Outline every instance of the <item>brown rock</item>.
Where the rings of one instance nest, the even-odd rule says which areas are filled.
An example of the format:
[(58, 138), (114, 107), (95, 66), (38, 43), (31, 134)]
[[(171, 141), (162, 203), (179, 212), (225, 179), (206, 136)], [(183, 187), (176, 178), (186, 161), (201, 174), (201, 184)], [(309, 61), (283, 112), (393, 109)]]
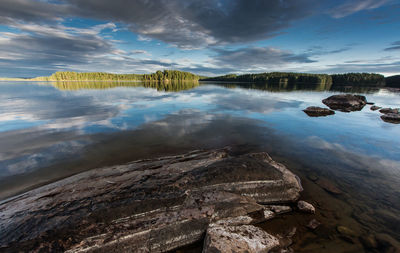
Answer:
[(355, 111), (359, 111), (363, 109), (367, 102), (365, 96), (348, 94), (341, 94), (337, 95), (333, 95), (321, 101), (332, 110), (337, 110), (345, 112)]
[(300, 211), (310, 213), (315, 213), (315, 209), (313, 205), (305, 201), (298, 201), (297, 205)]
[(338, 195), (343, 193), (342, 192), (342, 191), (333, 184), (333, 183), (326, 179), (321, 178), (317, 180), (316, 183), (325, 190), (329, 192), (330, 193)]
[(375, 111), (380, 109), (383, 107), (375, 106), (376, 105), (372, 106), (371, 105), (370, 110)]
[(321, 223), (317, 220), (316, 219), (312, 219), (307, 225), (307, 227), (313, 230), (317, 228)]
[(359, 238), (361, 242), (366, 249), (373, 249), (378, 247), (378, 244), (375, 238), (376, 237), (372, 235), (368, 235), (366, 236), (362, 236)]
[(289, 206), (277, 205), (271, 205), (266, 208), (268, 208), (272, 211), (277, 214), (281, 214), (291, 212), (292, 210), (293, 209)]
[(268, 252), (279, 245), (279, 240), (275, 237), (257, 227), (251, 225), (233, 226), (226, 226), (214, 225), (212, 224), (207, 230), (206, 237), (204, 242), (203, 253), (220, 253), (243, 252), (255, 253), (262, 252)]
[(395, 108), (385, 108), (381, 109), (378, 111), (384, 114), (390, 114), (394, 113), (392, 114), (397, 114), (399, 113), (399, 109)]
[(336, 113), (332, 110), (325, 108), (318, 107), (312, 106), (310, 106), (303, 110), (307, 115), (311, 117), (315, 117), (326, 116), (335, 114)]
[(355, 237), (356, 235), (356, 233), (352, 230), (344, 226), (337, 226), (337, 231), (342, 235), (346, 236)]
[(383, 115), (382, 114), (381, 119), (384, 121), (390, 123), (396, 124), (400, 124), (400, 114), (398, 113), (388, 113)]

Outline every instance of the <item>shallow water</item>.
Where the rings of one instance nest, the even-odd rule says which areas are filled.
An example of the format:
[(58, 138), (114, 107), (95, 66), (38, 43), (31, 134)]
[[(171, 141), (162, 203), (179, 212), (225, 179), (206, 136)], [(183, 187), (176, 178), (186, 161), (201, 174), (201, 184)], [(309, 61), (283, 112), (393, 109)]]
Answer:
[[(266, 150), (275, 159), (285, 164), (301, 177), (305, 190), (302, 196), (318, 207), (317, 217), (324, 225), (317, 231), (303, 231), (296, 216), (290, 216), (286, 222), (298, 227), (294, 248), (298, 251), (311, 252), (329, 251), (328, 249), (352, 252), (364, 250), (357, 238), (352, 242), (341, 237), (335, 229), (338, 224), (352, 228), (359, 236), (384, 233), (400, 241), (400, 125), (383, 122), (378, 111), (371, 111), (368, 104), (362, 111), (348, 113), (338, 112), (333, 116), (313, 118), (307, 116), (302, 110), (309, 106), (324, 106), (321, 100), (333, 94), (344, 92), (362, 94), (377, 105), (385, 107), (400, 107), (400, 93), (383, 89), (356, 89), (344, 88), (336, 91), (313, 85), (304, 85), (300, 87), (287, 87), (247, 84), (219, 84), (215, 83), (189, 84), (182, 83), (161, 87), (157, 84), (125, 83), (53, 83), (1, 82), (0, 90), (0, 200), (34, 187), (88, 169), (126, 162), (136, 159), (183, 152), (194, 149), (231, 146), (236, 153)], [(320, 186), (327, 181), (343, 193), (336, 195), (328, 192)]]

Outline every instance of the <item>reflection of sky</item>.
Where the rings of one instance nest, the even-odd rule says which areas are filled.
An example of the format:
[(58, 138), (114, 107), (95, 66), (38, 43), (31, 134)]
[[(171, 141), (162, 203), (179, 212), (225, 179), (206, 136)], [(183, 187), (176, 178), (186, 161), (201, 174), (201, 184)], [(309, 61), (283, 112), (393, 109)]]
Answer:
[[(65, 147), (69, 145), (75, 147), (70, 149), (79, 152), (83, 145), (79, 137), (102, 132), (116, 132), (135, 129), (144, 124), (156, 123), (170, 115), (178, 114), (183, 111), (193, 111), (211, 114), (221, 114), (259, 120), (268, 128), (276, 130), (276, 133), (296, 139), (305, 140), (310, 137), (317, 137), (330, 143), (338, 143), (347, 149), (355, 152), (381, 156), (389, 159), (400, 160), (399, 138), (400, 126), (383, 122), (380, 118), (379, 112), (371, 112), (368, 105), (360, 112), (345, 113), (337, 112), (334, 116), (314, 118), (309, 117), (300, 110), (310, 106), (323, 106), (321, 100), (337, 92), (296, 91), (292, 92), (271, 92), (238, 88), (230, 89), (219, 86), (207, 85), (179, 92), (164, 92), (142, 87), (120, 87), (103, 90), (91, 90), (61, 91), (51, 86), (28, 83), (0, 83), (0, 139), (15, 149), (15, 155), (9, 155), (14, 151), (0, 146), (0, 163), (10, 173), (18, 173), (22, 171), (48, 164), (53, 160), (59, 159), (60, 155), (51, 155), (52, 158), (43, 158), (45, 149), (57, 145), (56, 153), (72, 155)], [(400, 107), (400, 94), (384, 91), (368, 94), (367, 98), (380, 106)], [(50, 137), (53, 132), (73, 132), (73, 140)], [(41, 147), (18, 157), (21, 147), (16, 148), (17, 144)], [(43, 137), (36, 140), (30, 140), (24, 143), (25, 136), (37, 134), (39, 131)], [(52, 139), (47, 146), (37, 144), (42, 138)], [(19, 131), (24, 131), (25, 135), (18, 135)], [(21, 167), (17, 171), (16, 164)], [(68, 143), (64, 147), (61, 143)], [(6, 149), (7, 156), (3, 153)], [(0, 176), (5, 173), (0, 171)], [(17, 135), (20, 139), (14, 139)]]

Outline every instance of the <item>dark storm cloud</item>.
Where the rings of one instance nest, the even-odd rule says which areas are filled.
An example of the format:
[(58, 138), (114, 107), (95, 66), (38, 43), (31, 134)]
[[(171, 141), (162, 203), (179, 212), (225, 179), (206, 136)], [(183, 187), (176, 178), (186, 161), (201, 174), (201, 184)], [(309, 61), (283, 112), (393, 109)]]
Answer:
[(391, 45), (393, 46), (384, 49), (384, 51), (389, 51), (400, 50), (400, 41), (396, 41), (397, 42), (393, 42)]
[(112, 1), (104, 0), (68, 0), (70, 4), (81, 9), (81, 13), (94, 18), (109, 19), (127, 24), (132, 31), (147, 37), (156, 39), (185, 48), (199, 47), (213, 44), (245, 42), (269, 38), (279, 34), (281, 30), (288, 27), (294, 21), (310, 15), (315, 8), (315, 0), (291, 0), (251, 1), (251, 5), (247, 0), (226, 1), (210, 0), (201, 1), (191, 0), (182, 1), (178, 0), (160, 0), (148, 1), (142, 0), (132, 1), (116, 0)]
[(217, 66), (240, 67), (255, 68), (259, 67), (263, 68), (270, 66), (280, 66), (292, 63), (310, 63), (315, 62), (309, 58), (309, 55), (305, 54), (296, 54), (292, 52), (269, 47), (251, 47), (249, 48), (243, 48), (235, 50), (228, 50), (220, 49), (216, 50), (217, 54), (214, 58), (215, 62)]
[(222, 0), (206, 0), (202, 1), (192, 0), (138, 0), (134, 1), (118, 0), (111, 1), (107, 0), (66, 0), (49, 2), (28, 0), (1, 0), (0, 5), (0, 22), (6, 23), (10, 20), (31, 21), (36, 22), (76, 16), (123, 23), (132, 31), (148, 38), (156, 39), (184, 48), (194, 48), (209, 45), (229, 43), (239, 43), (269, 38), (275, 36), (280, 33), (282, 29), (289, 27), (292, 22), (313, 14), (317, 7), (317, 0), (273, 0), (269, 1), (257, 0), (250, 3), (245, 0), (226, 1)]
[(17, 20), (31, 22), (39, 22), (55, 20), (61, 16), (69, 15), (75, 11), (75, 7), (67, 4), (54, 4), (46, 2), (41, 1), (29, 0), (0, 0), (0, 23), (9, 23), (10, 21)]

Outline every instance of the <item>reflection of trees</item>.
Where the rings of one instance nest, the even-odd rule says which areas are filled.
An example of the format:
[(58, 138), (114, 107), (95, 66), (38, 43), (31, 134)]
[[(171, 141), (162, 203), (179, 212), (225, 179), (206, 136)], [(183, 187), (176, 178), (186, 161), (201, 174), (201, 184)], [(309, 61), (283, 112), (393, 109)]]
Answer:
[(52, 85), (58, 89), (63, 90), (69, 90), (92, 89), (109, 89), (119, 87), (139, 87), (154, 88), (160, 91), (178, 91), (190, 89), (197, 87), (200, 84), (196, 81), (183, 81), (153, 82), (147, 81), (149, 82), (112, 82), (90, 81), (58, 81), (56, 82), (51, 82)]

